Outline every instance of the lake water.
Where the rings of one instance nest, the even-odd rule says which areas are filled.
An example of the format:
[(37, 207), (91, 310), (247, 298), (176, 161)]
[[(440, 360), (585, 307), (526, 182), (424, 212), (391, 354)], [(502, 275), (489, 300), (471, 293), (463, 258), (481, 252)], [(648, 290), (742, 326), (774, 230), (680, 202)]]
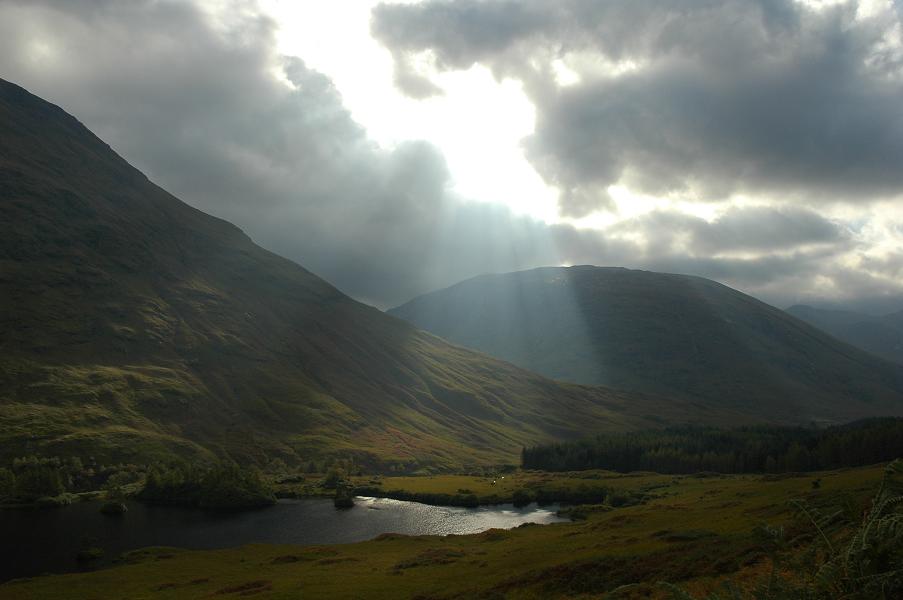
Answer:
[(149, 506), (134, 502), (128, 503), (129, 511), (122, 516), (106, 516), (99, 513), (99, 504), (91, 501), (57, 509), (29, 510), (0, 510), (0, 581), (50, 572), (79, 571), (76, 554), (85, 547), (98, 547), (104, 549), (104, 557), (92, 564), (94, 568), (111, 564), (123, 552), (149, 546), (170, 546), (193, 549), (208, 549), (230, 547), (251, 543), (265, 543), (313, 545), (360, 542), (388, 532), (412, 535), (470, 534), (493, 528), (512, 528), (528, 522), (545, 524), (562, 521), (556, 514), (558, 505), (516, 508), (509, 504), (474, 508), (441, 507), (387, 499), (357, 498), (355, 507), (338, 511), (328, 499), (282, 500), (274, 506), (258, 510), (241, 512), (212, 512), (177, 507)]

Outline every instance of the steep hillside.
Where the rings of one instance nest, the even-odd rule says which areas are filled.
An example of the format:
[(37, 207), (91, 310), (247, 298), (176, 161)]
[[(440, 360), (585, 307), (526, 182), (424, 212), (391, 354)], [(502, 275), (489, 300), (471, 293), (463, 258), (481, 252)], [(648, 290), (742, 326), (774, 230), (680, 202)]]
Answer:
[[(515, 460), (522, 444), (557, 438), (569, 438), (599, 429), (647, 426), (661, 419), (680, 420), (701, 414), (677, 402), (557, 383), (448, 343), (348, 297), (304, 269), (257, 246), (235, 226), (195, 210), (153, 184), (64, 111), (0, 79), (0, 371), (0, 460), (28, 453), (89, 455), (101, 462), (185, 455), (227, 454), (245, 461), (263, 461), (267, 457), (307, 460), (330, 455), (355, 456), (363, 462), (410, 466), (413, 462), (443, 466)], [(702, 416), (712, 421), (731, 417), (724, 412)]]
[(903, 364), (903, 311), (879, 317), (852, 311), (820, 309), (805, 305), (796, 305), (787, 309), (787, 312), (801, 319), (843, 341), (891, 361)]
[(481, 276), (414, 300), (389, 312), (456, 343), (485, 352), (551, 377), (587, 384), (601, 384), (643, 392), (676, 394), (714, 409), (730, 408), (758, 418), (787, 422), (834, 422), (881, 414), (903, 414), (903, 369), (838, 341), (778, 309), (715, 282), (697, 277), (578, 265), (570, 268), (544, 268), (508, 274)]

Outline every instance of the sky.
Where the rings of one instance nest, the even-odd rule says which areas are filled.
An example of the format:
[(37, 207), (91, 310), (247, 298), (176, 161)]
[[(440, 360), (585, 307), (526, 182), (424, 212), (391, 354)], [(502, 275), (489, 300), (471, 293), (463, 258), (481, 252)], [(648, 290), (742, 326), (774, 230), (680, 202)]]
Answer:
[(479, 274), (551, 265), (594, 264), (693, 274), (712, 278), (781, 307), (796, 303), (852, 307), (877, 312), (903, 309), (903, 3), (886, 0), (856, 2), (781, 0), (424, 0), (417, 2), (246, 0), (0, 0), (0, 75), (71, 112), (152, 180), (194, 206), (235, 223), (261, 245), (298, 262), (362, 301), (386, 308)]

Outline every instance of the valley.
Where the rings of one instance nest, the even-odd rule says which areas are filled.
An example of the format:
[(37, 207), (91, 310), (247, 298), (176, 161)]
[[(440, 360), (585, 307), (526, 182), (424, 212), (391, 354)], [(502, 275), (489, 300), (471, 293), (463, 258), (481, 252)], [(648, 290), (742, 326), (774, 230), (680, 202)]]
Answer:
[(813, 311), (784, 311), (709, 278), (585, 264), (482, 275), (414, 299), (386, 312), (357, 301), (308, 269), (263, 248), (235, 225), (194, 208), (152, 182), (70, 114), (11, 82), (0, 80), (0, 521), (3, 530), (0, 599), (353, 598), (469, 599), (592, 598), (747, 598), (766, 588), (768, 599), (895, 598), (903, 591), (901, 534), (903, 370), (893, 354), (818, 328)]
[(732, 408), (703, 408), (668, 397), (559, 383), (454, 345), (352, 299), (302, 267), (258, 247), (235, 226), (190, 207), (150, 182), (71, 116), (13, 84), (0, 81), (0, 197), (5, 217), (0, 223), (0, 398), (0, 461), (32, 454), (90, 456), (103, 463), (146, 463), (184, 458), (201, 461), (225, 456), (247, 464), (279, 457), (293, 462), (350, 457), (374, 469), (458, 468), (515, 461), (521, 445), (552, 439), (573, 439), (597, 430), (647, 427), (656, 423), (694, 419), (715, 423), (740, 419)]
[(662, 394), (716, 410), (730, 409), (750, 420), (780, 424), (838, 424), (870, 416), (900, 415), (903, 368), (836, 339), (785, 312), (714, 281), (691, 276), (585, 265), (569, 267), (549, 267), (514, 273), (483, 275), (415, 299), (389, 312), (441, 337), (553, 378), (583, 384), (603, 385), (643, 393)]
[[(837, 545), (844, 543), (860, 513), (878, 489), (885, 469), (874, 467), (782, 476), (741, 475), (662, 476), (651, 474), (620, 475), (602, 472), (583, 472), (563, 476), (576, 482), (600, 482), (646, 499), (639, 505), (616, 507), (606, 504), (584, 508), (575, 522), (490, 530), (475, 535), (415, 536), (385, 534), (365, 543), (305, 546), (253, 544), (231, 549), (194, 551), (172, 548), (150, 548), (125, 555), (122, 565), (93, 572), (24, 579), (0, 585), (0, 599), (51, 600), (74, 597), (193, 598), (213, 596), (238, 597), (245, 591), (264, 598), (329, 597), (408, 598), (463, 598), (486, 597), (537, 598), (601, 597), (618, 589), (620, 598), (670, 597), (660, 582), (676, 583), (699, 598), (712, 591), (720, 591), (725, 580), (748, 586), (766, 581), (774, 560), (788, 561), (788, 555), (818, 542), (812, 523), (791, 503), (798, 500), (821, 515), (842, 510), (827, 532)], [(436, 490), (462, 485), (478, 488), (486, 482), (481, 478), (436, 479), (423, 485)], [(813, 573), (803, 565), (780, 574), (796, 585), (806, 585)], [(766, 534), (781, 529), (784, 537), (770, 539)], [(369, 510), (359, 504), (351, 512)]]

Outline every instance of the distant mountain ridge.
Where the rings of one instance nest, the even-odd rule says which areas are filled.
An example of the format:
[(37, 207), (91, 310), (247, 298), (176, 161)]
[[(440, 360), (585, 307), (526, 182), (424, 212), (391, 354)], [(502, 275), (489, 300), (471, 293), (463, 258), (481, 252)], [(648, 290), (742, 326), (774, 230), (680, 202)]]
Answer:
[(780, 310), (713, 281), (697, 277), (607, 267), (579, 266), (542, 268), (521, 272), (480, 276), (417, 298), (388, 312), (451, 341), (484, 352), (553, 378), (587, 384), (600, 384), (628, 390), (675, 395), (712, 409), (728, 408), (755, 417), (790, 423), (832, 423), (879, 415), (903, 414), (903, 369), (839, 341)]
[(515, 461), (522, 445), (554, 439), (570, 439), (601, 430), (634, 428), (698, 418), (710, 421), (737, 420), (729, 411), (709, 412), (663, 398), (557, 383), (490, 357), (460, 348), (352, 299), (298, 265), (258, 247), (235, 226), (190, 207), (152, 183), (70, 115), (13, 84), (0, 81), (0, 461), (31, 453), (89, 456), (101, 463), (163, 461), (175, 456), (230, 456), (244, 462), (261, 462), (274, 457), (296, 460), (354, 456), (359, 463), (410, 468), (414, 465), (445, 467)]
[(821, 309), (805, 305), (797, 305), (787, 308), (788, 313), (830, 334), (838, 339), (876, 355), (899, 364), (903, 364), (903, 310), (882, 316), (875, 316), (854, 311), (842, 310)]

